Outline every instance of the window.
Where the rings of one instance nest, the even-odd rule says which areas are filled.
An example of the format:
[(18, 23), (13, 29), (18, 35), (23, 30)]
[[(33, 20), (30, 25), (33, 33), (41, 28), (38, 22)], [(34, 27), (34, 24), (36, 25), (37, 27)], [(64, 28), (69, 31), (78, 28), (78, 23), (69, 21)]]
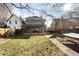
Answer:
[(11, 25), (11, 20), (9, 22)]
[(17, 21), (15, 21), (15, 24), (17, 24)]

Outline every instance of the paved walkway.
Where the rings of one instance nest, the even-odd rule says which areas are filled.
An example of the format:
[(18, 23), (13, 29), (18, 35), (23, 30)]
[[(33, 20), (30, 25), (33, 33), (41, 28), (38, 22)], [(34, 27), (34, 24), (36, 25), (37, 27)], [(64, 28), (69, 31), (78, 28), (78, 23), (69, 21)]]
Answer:
[(63, 35), (68, 36), (70, 37), (79, 39), (79, 34), (75, 33), (67, 33)]
[(49, 38), (54, 35), (44, 35), (48, 38)]

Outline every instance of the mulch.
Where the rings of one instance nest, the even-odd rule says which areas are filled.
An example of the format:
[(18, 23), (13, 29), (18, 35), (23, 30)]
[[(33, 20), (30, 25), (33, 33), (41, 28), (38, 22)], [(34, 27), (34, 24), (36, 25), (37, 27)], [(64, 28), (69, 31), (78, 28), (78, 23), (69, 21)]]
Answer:
[[(60, 39), (59, 41), (63, 44), (70, 48), (78, 53), (79, 53), (79, 44), (75, 44), (74, 42), (68, 40)], [(62, 42), (62, 40), (63, 40), (63, 41)], [(79, 41), (78, 40), (78, 42), (79, 42)]]

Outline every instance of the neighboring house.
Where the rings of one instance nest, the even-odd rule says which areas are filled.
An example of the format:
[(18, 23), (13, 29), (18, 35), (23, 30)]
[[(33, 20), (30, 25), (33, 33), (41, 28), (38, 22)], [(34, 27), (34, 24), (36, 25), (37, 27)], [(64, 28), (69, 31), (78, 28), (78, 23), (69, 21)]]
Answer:
[(14, 29), (22, 29), (22, 27), (24, 20), (23, 22), (22, 17), (19, 17), (14, 14), (12, 14), (7, 20), (6, 22), (7, 26), (8, 27)]
[(78, 16), (76, 17), (77, 16), (73, 17), (75, 16), (72, 17), (68, 19), (61, 18), (57, 18), (53, 19), (55, 20), (55, 23), (52, 22), (51, 27), (50, 26), (49, 31), (55, 32), (53, 31), (57, 32), (55, 31), (68, 32), (79, 32), (79, 17)]
[(71, 16), (70, 21), (72, 23), (71, 26), (78, 26), (79, 28), (79, 11), (75, 11), (77, 12), (71, 12)]
[(75, 30), (72, 31), (74, 32), (78, 32), (79, 34), (79, 18), (77, 17), (72, 17), (70, 20), (70, 28)]
[(67, 32), (67, 30), (68, 30), (70, 25), (68, 19), (66, 19), (62, 17), (61, 18), (57, 18), (53, 19), (56, 21), (54, 22), (52, 22), (50, 28), (49, 27), (48, 31), (55, 32)]
[(70, 12), (71, 19), (72, 18), (79, 18), (79, 11), (72, 11), (74, 12)]
[(43, 17), (34, 16), (30, 16), (32, 17), (27, 17), (26, 20), (26, 24), (24, 26), (25, 30), (24, 31), (28, 33), (41, 33), (45, 32), (46, 28), (45, 23), (45, 19), (41, 18)]
[(76, 12), (71, 12), (71, 18), (69, 19), (70, 21), (70, 28), (74, 29), (74, 32), (77, 31), (75, 29), (78, 29), (78, 33), (79, 31), (79, 11), (74, 11)]
[(65, 22), (64, 24), (65, 19), (61, 18), (56, 18), (54, 19), (55, 21), (56, 22), (52, 22), (51, 26), (50, 31), (57, 31), (65, 29), (64, 28), (64, 26)]
[(77, 18), (73, 17), (70, 19), (71, 25), (72, 26), (78, 26), (79, 28), (79, 18), (75, 17)]

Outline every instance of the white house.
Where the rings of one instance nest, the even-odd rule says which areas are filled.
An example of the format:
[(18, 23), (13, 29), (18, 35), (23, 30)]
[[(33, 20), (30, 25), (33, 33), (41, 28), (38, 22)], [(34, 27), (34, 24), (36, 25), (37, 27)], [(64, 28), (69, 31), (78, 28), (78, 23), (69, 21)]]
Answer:
[(21, 29), (24, 22), (21, 17), (16, 16), (15, 14), (12, 14), (8, 19), (6, 23), (9, 28), (16, 29)]

